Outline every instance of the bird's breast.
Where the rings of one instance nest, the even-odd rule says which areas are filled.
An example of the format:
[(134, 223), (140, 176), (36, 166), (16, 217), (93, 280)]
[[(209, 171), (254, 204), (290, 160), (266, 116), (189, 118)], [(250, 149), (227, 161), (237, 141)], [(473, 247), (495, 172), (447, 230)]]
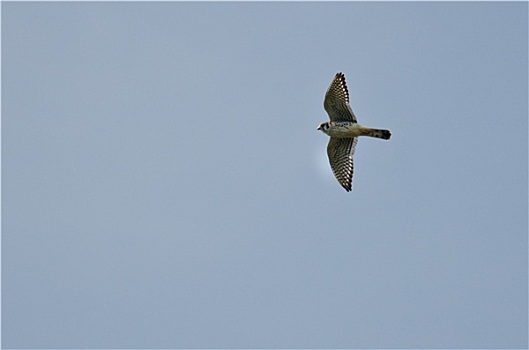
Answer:
[(358, 123), (346, 122), (331, 122), (327, 131), (327, 134), (332, 137), (343, 138), (347, 138), (356, 137), (362, 135), (361, 127)]

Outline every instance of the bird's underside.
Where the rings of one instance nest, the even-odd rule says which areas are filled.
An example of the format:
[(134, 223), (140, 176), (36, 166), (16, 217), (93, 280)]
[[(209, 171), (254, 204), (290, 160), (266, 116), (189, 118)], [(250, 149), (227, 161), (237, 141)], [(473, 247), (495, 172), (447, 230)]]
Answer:
[(325, 96), (324, 103), (324, 107), (331, 121), (320, 124), (318, 129), (327, 134), (330, 138), (327, 148), (327, 152), (331, 168), (336, 178), (342, 187), (348, 192), (352, 190), (353, 164), (353, 157), (358, 137), (363, 136), (371, 137), (389, 140), (391, 136), (390, 130), (380, 129), (375, 129), (363, 126), (357, 123), (357, 120), (349, 104), (349, 95), (343, 73), (337, 73), (330, 85)]

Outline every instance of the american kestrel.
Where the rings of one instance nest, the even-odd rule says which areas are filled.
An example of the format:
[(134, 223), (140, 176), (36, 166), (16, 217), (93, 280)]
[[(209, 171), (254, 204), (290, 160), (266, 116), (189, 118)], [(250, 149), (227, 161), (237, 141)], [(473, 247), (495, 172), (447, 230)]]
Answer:
[(320, 124), (317, 129), (331, 137), (327, 147), (327, 152), (332, 171), (340, 184), (347, 192), (351, 191), (352, 187), (353, 165), (353, 156), (359, 136), (367, 136), (389, 140), (391, 135), (390, 130), (368, 128), (357, 123), (357, 120), (349, 104), (349, 95), (345, 80), (344, 74), (339, 72), (334, 77), (326, 93), (324, 101), (324, 107), (331, 121)]

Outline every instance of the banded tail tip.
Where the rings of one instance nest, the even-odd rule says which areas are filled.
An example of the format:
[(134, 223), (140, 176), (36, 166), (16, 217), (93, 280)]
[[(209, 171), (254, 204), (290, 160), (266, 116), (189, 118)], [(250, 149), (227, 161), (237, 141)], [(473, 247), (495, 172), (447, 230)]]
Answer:
[(381, 129), (371, 129), (369, 136), (379, 138), (386, 140), (389, 140), (391, 136), (391, 132), (389, 130)]

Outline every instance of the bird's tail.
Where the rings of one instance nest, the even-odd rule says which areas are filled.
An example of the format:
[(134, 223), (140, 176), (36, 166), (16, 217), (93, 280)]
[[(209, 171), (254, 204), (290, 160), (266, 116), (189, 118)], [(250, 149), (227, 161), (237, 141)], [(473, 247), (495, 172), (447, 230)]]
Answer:
[(389, 140), (391, 136), (391, 132), (389, 130), (381, 129), (365, 128), (365, 130), (364, 135), (367, 136), (378, 138), (386, 140)]

